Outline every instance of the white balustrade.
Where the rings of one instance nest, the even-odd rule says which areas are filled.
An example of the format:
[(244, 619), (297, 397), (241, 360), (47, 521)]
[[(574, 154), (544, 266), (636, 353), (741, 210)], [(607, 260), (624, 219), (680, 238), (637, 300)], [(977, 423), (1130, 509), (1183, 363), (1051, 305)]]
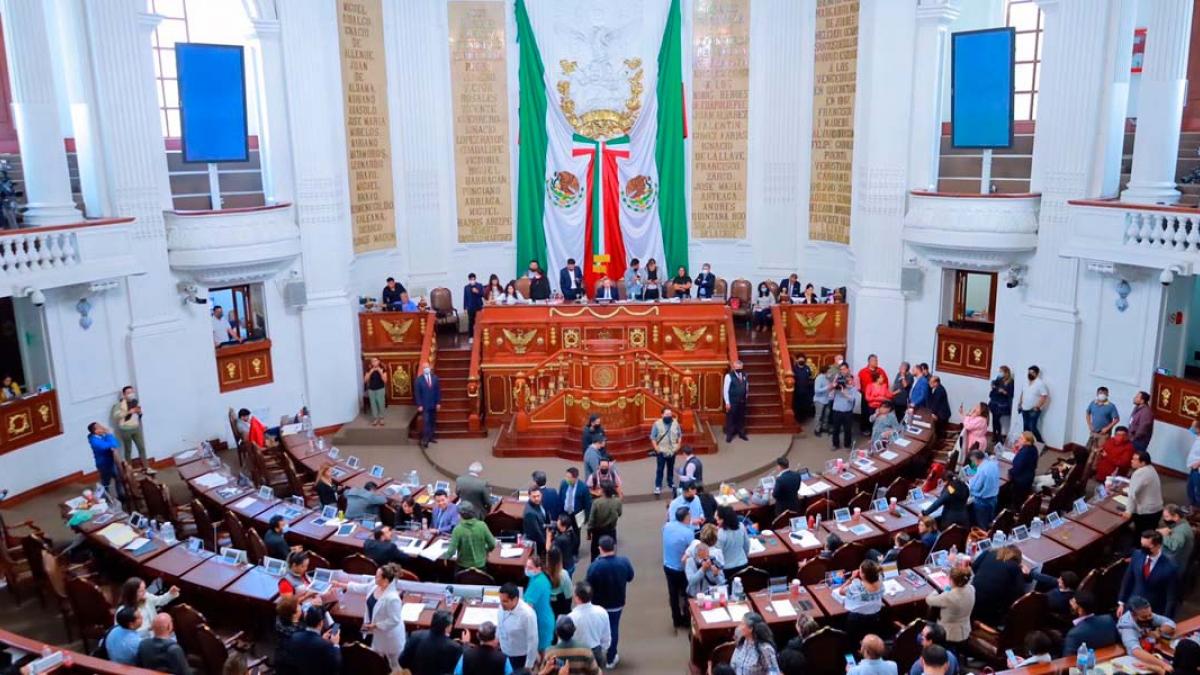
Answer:
[(904, 224), (904, 239), (926, 259), (940, 266), (971, 269), (999, 270), (1018, 261), (1036, 248), (1041, 194), (1000, 194), (982, 195), (937, 193), (914, 191), (910, 193)]
[(1200, 272), (1200, 209), (1137, 204), (1112, 200), (1072, 200), (1070, 204), (1068, 225), (1071, 235), (1062, 254), (1068, 257), (1155, 269), (1173, 268), (1185, 274)]
[(75, 225), (0, 231), (0, 298), (12, 295), (27, 287), (45, 289), (111, 279), (141, 272), (139, 264), (131, 253), (129, 225), (132, 219), (111, 219), (79, 223)]
[(1159, 250), (1168, 249), (1173, 251), (1195, 253), (1200, 251), (1200, 214), (1168, 212), (1130, 210), (1125, 213), (1126, 228), (1123, 242), (1125, 246), (1151, 250)]
[(15, 234), (0, 236), (0, 274), (7, 278), (16, 278), (30, 273), (48, 271), (79, 264), (78, 248), (75, 232), (71, 230), (54, 230), (46, 232), (40, 232), (36, 230), (22, 231), (18, 230)]

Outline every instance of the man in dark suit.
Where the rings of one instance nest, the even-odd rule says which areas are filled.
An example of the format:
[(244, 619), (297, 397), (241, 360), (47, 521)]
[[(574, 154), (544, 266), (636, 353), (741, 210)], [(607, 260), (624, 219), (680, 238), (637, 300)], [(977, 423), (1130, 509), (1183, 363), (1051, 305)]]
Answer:
[(574, 258), (569, 258), (565, 267), (560, 272), (559, 286), (565, 300), (570, 301), (576, 301), (583, 293), (583, 276), (581, 270), (576, 266), (576, 262)]
[(574, 555), (578, 556), (581, 535), (578, 516), (581, 512), (585, 518), (591, 512), (592, 499), (591, 495), (585, 484), (579, 480), (579, 470), (575, 467), (568, 467), (558, 489), (561, 506), (561, 513), (570, 516), (572, 521), (571, 525), (575, 533), (574, 546)]
[(788, 511), (798, 514), (804, 513), (804, 508), (798, 493), (802, 483), (799, 473), (789, 469), (789, 460), (785, 456), (777, 458), (776, 463), (781, 470), (776, 477), (772, 495), (775, 501), (775, 512), (776, 516)]
[(1089, 649), (1099, 649), (1117, 644), (1118, 636), (1115, 619), (1108, 615), (1095, 615), (1096, 599), (1092, 593), (1080, 590), (1070, 602), (1075, 618), (1074, 625), (1065, 637), (1062, 656), (1075, 656), (1081, 644), (1086, 643)]
[(547, 528), (550, 520), (542, 501), (543, 496), (540, 488), (535, 487), (529, 491), (529, 498), (525, 505), (523, 516), (523, 525), (522, 529), (525, 539), (534, 544), (537, 555), (545, 555), (546, 551)]
[(1080, 581), (1078, 574), (1068, 569), (1056, 577), (1038, 572), (1033, 572), (1029, 575), (1036, 583), (1035, 590), (1046, 592), (1048, 607), (1051, 613), (1064, 617), (1071, 615), (1073, 611), (1070, 605), (1070, 601), (1074, 596)]
[(416, 383), (415, 396), (418, 412), (422, 414), (423, 423), (420, 446), (425, 449), (431, 442), (436, 444), (436, 415), (441, 406), (441, 394), (440, 379), (434, 374), (428, 363), (423, 363), (422, 372)]
[(363, 542), (363, 553), (380, 567), (391, 562), (404, 563), (408, 558), (397, 547), (392, 540), (392, 529), (387, 525), (380, 525), (372, 532), (372, 538)]
[(286, 560), (291, 550), (285, 538), (284, 529), (286, 522), (285, 518), (281, 515), (274, 515), (270, 520), (268, 524), (268, 529), (264, 532), (263, 540), (266, 547), (268, 556), (282, 560)]
[(440, 675), (453, 672), (462, 654), (463, 646), (448, 636), (453, 623), (453, 617), (448, 611), (441, 609), (434, 613), (429, 629), (416, 632), (408, 638), (399, 658), (399, 665), (409, 670), (412, 675)]
[(788, 278), (781, 279), (779, 285), (779, 290), (780, 294), (786, 294), (794, 301), (802, 295), (803, 290), (796, 273), (792, 273)]
[(537, 487), (542, 491), (542, 505), (546, 512), (549, 522), (555, 520), (562, 511), (562, 505), (560, 496), (557, 490), (552, 487), (547, 487), (547, 482), (548, 478), (545, 472), (540, 470), (536, 470), (531, 474), (532, 486)]
[(485, 288), (477, 280), (477, 276), (473, 273), (468, 274), (468, 282), (464, 288), (463, 295), (463, 308), (468, 313), (469, 323), (468, 335), (470, 340), (473, 336), (477, 313), (483, 308)]
[(935, 375), (929, 378), (930, 391), (927, 405), (930, 411), (936, 417), (934, 426), (936, 438), (940, 439), (944, 437), (945, 426), (951, 416), (951, 411), (946, 390), (942, 385), (939, 377)]
[(726, 443), (730, 443), (735, 435), (744, 440), (749, 440), (746, 433), (746, 417), (748, 397), (748, 380), (743, 370), (743, 364), (741, 360), (737, 360), (732, 365), (732, 370), (725, 375), (723, 383), (723, 398), (726, 416), (724, 428)]
[(1141, 548), (1133, 552), (1121, 586), (1117, 613), (1118, 617), (1123, 613), (1125, 603), (1133, 596), (1140, 596), (1149, 601), (1155, 613), (1172, 618), (1178, 602), (1177, 583), (1179, 574), (1176, 565), (1163, 553), (1163, 538), (1161, 533), (1155, 530), (1146, 530), (1141, 534), (1140, 543)]
[(697, 298), (702, 299), (712, 298), (714, 296), (716, 276), (711, 273), (711, 266), (706, 262), (702, 267), (702, 271), (694, 278), (693, 283), (697, 292)]
[(615, 302), (619, 300), (619, 289), (615, 286), (610, 278), (604, 276), (600, 286), (596, 289), (595, 298), (596, 302), (605, 302), (603, 303)]
[(341, 672), (340, 633), (326, 632), (323, 636), (319, 631), (325, 616), (325, 611), (320, 605), (307, 608), (302, 618), (304, 629), (292, 634), (288, 641), (287, 650), (296, 668), (295, 672), (299, 675), (313, 675), (336, 674)]

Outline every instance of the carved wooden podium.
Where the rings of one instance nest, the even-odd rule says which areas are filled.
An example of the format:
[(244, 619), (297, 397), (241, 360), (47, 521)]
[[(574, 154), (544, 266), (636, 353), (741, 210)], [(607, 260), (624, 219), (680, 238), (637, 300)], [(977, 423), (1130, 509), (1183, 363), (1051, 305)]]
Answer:
[(720, 302), (497, 306), (485, 308), (477, 319), (469, 392), (477, 406), (471, 421), (502, 429), (493, 450), (497, 456), (559, 456), (576, 459), (582, 454), (580, 431), (591, 414), (601, 414), (609, 439), (608, 452), (615, 457), (644, 455), (650, 448), (647, 432), (664, 407), (672, 407), (685, 431), (685, 441), (702, 453), (716, 450), (709, 424), (723, 420), (722, 380), (736, 354), (730, 310)]

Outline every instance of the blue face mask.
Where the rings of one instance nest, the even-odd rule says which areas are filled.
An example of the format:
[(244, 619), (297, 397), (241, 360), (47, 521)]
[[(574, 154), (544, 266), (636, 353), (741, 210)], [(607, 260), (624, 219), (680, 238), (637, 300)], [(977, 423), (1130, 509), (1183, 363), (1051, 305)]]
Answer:
[(537, 573), (528, 569), (524, 570), (526, 576), (530, 578), (534, 577)]
[(1191, 427), (1193, 428), (1189, 428), (1189, 432), (1194, 436), (1200, 436), (1200, 430), (1195, 429), (1197, 428)]

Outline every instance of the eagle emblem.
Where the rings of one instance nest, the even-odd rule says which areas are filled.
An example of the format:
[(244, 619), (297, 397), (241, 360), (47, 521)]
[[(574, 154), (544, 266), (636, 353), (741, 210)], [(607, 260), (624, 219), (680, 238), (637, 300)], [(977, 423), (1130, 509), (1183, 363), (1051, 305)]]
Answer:
[(526, 353), (529, 344), (537, 334), (536, 328), (528, 331), (514, 331), (506, 328), (501, 331), (512, 346), (513, 350), (516, 354), (522, 354)]
[(811, 315), (799, 313), (794, 314), (806, 337), (812, 337), (816, 335), (818, 327), (822, 324), (827, 317), (828, 312), (823, 312)]
[(393, 343), (402, 343), (414, 320), (410, 319), (394, 323), (392, 321), (381, 319), (379, 323), (384, 329)]
[(671, 327), (678, 340), (679, 339), (683, 350), (689, 352), (696, 350), (698, 341), (704, 336), (708, 329), (707, 325), (692, 329), (687, 329), (676, 326)]

